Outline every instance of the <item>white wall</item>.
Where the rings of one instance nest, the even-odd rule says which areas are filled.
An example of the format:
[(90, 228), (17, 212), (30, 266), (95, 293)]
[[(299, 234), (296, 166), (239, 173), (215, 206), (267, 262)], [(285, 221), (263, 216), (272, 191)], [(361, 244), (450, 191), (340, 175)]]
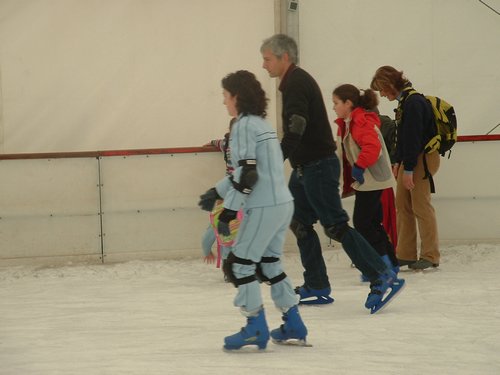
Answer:
[[(222, 104), (221, 78), (239, 68), (255, 72), (267, 92), (274, 92), (275, 83), (261, 68), (260, 45), (263, 39), (274, 32), (274, 2), (270, 0), (219, 0), (210, 2), (203, 0), (0, 0), (0, 153), (77, 151), (138, 148), (176, 147), (202, 144), (225, 133), (230, 118)], [(275, 117), (272, 102), (269, 118)]]
[[(0, 153), (14, 153), (195, 146), (224, 134), (229, 119), (222, 104), (220, 79), (227, 73), (244, 67), (256, 73), (270, 97), (274, 97), (275, 82), (261, 69), (260, 42), (274, 32), (274, 2), (270, 0), (220, 0), (213, 2), (191, 0), (0, 0)], [(198, 195), (214, 184), (224, 171), (220, 153), (199, 154), (70, 159), (0, 160), (0, 258), (1, 262), (41, 259), (115, 260), (200, 254), (200, 237), (207, 225), (207, 215), (197, 208)], [(328, 109), (331, 90), (338, 84), (348, 82), (367, 88), (376, 67), (387, 63), (403, 69), (419, 90), (447, 98), (457, 110), (461, 134), (483, 134), (500, 121), (497, 91), (500, 86), (500, 19), (480, 2), (460, 0), (351, 0), (300, 0), (299, 21), (301, 65), (315, 76), (323, 90)], [(500, 241), (500, 197), (499, 142), (457, 143), (450, 160), (442, 159), (442, 168), (436, 177), (437, 193), (434, 198), (442, 240)], [(395, 104), (382, 100), (381, 111), (390, 114)], [(275, 103), (270, 103), (272, 123), (276, 121)], [(346, 209), (352, 211), (352, 200), (345, 200)], [(293, 238), (288, 237), (287, 245), (294, 249)], [(99, 191), (99, 170), (102, 185)]]
[[(300, 0), (300, 29), (301, 65), (315, 77), (322, 88), (332, 118), (331, 93), (338, 84), (351, 83), (361, 88), (368, 88), (376, 69), (383, 65), (391, 65), (403, 71), (413, 83), (415, 88), (427, 94), (442, 96), (454, 105), (459, 123), (459, 135), (484, 134), (500, 122), (499, 90), (500, 86), (500, 17), (478, 1), (464, 0), (352, 0), (348, 1), (328, 0)], [(380, 108), (382, 112), (392, 116), (395, 105), (382, 98)], [(487, 2), (500, 11), (500, 1), (492, 0)]]

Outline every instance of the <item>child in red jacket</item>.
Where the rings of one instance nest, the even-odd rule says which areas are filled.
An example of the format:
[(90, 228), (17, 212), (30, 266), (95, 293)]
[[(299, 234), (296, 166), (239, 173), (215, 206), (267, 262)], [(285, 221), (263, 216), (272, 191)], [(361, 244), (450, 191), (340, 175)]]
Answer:
[(338, 117), (335, 121), (338, 126), (338, 133), (337, 142), (341, 143), (338, 148), (342, 161), (344, 181), (343, 186), (343, 196), (348, 196), (354, 189), (355, 201), (353, 215), (353, 225), (375, 249), (387, 265), (393, 268), (393, 271), (397, 273), (399, 269), (392, 244), (382, 224), (382, 210), (381, 197), (383, 190), (395, 186), (395, 180), (393, 176), (389, 156), (380, 129), (380, 120), (377, 113), (372, 111), (378, 106), (378, 99), (376, 94), (372, 89), (361, 90), (350, 84), (345, 84), (336, 88), (333, 92), (334, 109)]

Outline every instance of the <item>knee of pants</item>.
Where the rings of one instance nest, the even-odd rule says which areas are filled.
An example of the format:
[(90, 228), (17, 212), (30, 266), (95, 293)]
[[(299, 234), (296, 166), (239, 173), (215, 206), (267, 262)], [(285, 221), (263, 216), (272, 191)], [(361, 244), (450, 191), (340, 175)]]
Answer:
[(324, 230), (325, 234), (330, 238), (334, 240), (342, 243), (343, 239), (345, 235), (351, 228), (347, 223), (348, 222), (341, 222), (328, 227), (325, 227)]
[(283, 272), (281, 260), (271, 263), (260, 263), (260, 267), (262, 272), (267, 278), (271, 279), (279, 275)]
[(235, 276), (238, 279), (250, 276), (255, 274), (256, 265), (254, 264), (248, 265), (236, 263), (232, 263), (232, 269)]
[(300, 222), (295, 219), (293, 219), (290, 225), (290, 228), (298, 240), (306, 238), (313, 229), (313, 225), (307, 225)]

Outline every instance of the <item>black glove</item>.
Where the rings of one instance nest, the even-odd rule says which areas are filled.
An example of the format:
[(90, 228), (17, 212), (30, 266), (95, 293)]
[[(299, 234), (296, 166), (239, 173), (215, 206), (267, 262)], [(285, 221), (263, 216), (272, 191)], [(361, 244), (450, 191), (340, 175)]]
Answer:
[(217, 228), (218, 233), (225, 236), (229, 236), (230, 235), (230, 231), (229, 222), (237, 218), (237, 211), (235, 211), (228, 209), (224, 208), (219, 217), (219, 220)]
[(217, 192), (215, 188), (212, 188), (200, 196), (200, 200), (198, 204), (201, 209), (209, 212), (213, 210), (216, 200), (221, 199), (222, 199)]

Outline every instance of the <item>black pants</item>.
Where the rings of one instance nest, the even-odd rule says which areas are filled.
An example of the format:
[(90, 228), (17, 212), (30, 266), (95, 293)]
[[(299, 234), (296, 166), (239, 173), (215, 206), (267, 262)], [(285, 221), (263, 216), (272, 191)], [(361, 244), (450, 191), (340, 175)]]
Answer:
[(395, 254), (394, 248), (382, 223), (382, 209), (381, 198), (382, 190), (376, 190), (374, 191), (356, 191), (353, 215), (353, 223), (358, 232), (372, 245), (380, 256), (388, 255), (394, 266), (398, 264)]

